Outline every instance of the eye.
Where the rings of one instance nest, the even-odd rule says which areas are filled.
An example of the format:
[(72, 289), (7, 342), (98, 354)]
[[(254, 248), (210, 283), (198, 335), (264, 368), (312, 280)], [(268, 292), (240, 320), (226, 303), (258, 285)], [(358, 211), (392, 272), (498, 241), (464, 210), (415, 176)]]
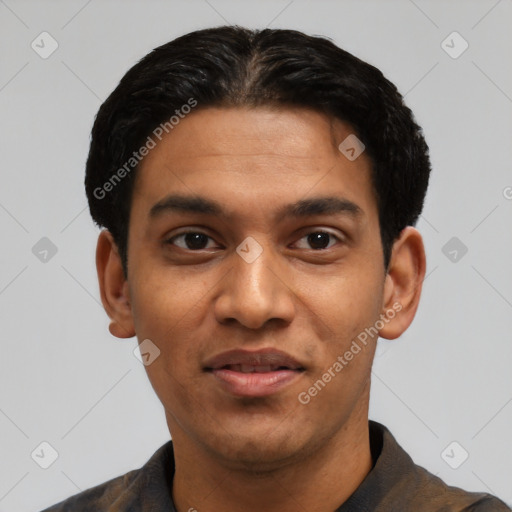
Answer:
[[(209, 241), (214, 242), (212, 238), (204, 233), (199, 231), (187, 231), (172, 237), (165, 241), (165, 245), (174, 245), (185, 250), (198, 251), (216, 247), (207, 245)], [(306, 249), (312, 249), (316, 251), (325, 250), (331, 248), (337, 242), (343, 242), (342, 238), (330, 232), (323, 230), (317, 230), (309, 233), (302, 237), (296, 244), (300, 244), (302, 240), (305, 240), (306, 247), (303, 242), (299, 248)]]
[[(201, 250), (206, 249), (212, 247), (206, 247), (208, 240), (214, 241), (213, 239), (207, 235), (201, 232), (192, 231), (188, 231), (172, 237), (164, 242), (169, 245), (175, 245), (183, 249), (188, 250)], [(181, 243), (174, 243), (179, 240)]]
[(311, 248), (314, 250), (324, 250), (333, 246), (329, 244), (329, 239), (333, 238), (340, 242), (342, 242), (341, 238), (327, 231), (322, 230), (318, 230), (309, 233), (300, 239), (301, 240), (306, 239), (306, 243), (310, 245), (310, 247), (298, 247), (301, 248)]

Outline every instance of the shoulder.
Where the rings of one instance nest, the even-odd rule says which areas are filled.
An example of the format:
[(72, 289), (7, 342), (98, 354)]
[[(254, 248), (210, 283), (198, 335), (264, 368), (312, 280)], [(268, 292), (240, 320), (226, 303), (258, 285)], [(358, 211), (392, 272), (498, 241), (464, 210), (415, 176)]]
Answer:
[[(498, 498), (487, 493), (477, 492), (470, 492), (460, 488), (448, 485), (438, 477), (432, 474), (422, 467), (414, 465), (413, 473), (415, 474), (414, 479), (416, 483), (414, 493), (411, 497), (411, 506), (417, 505), (416, 510), (423, 510), (445, 512), (511, 512), (511, 509), (502, 501)], [(428, 504), (428, 508), (420, 509), (419, 506), (421, 502), (424, 507)]]
[(487, 493), (469, 492), (457, 487), (449, 486), (442, 480), (414, 462), (385, 426), (375, 422), (370, 422), (371, 443), (376, 460), (375, 466), (367, 478), (366, 493), (375, 495), (375, 490), (379, 488), (379, 498), (368, 498), (372, 506), (370, 510), (394, 511), (441, 512), (511, 512), (510, 508), (501, 500)]
[(109, 506), (120, 496), (124, 494), (139, 474), (140, 470), (133, 470), (125, 474), (117, 477), (91, 488), (70, 497), (46, 509), (41, 512), (78, 512), (88, 510), (107, 510)]
[(174, 471), (174, 462), (172, 442), (169, 441), (158, 449), (143, 466), (116, 477), (70, 497), (41, 511), (44, 512), (83, 512), (93, 510), (97, 512), (112, 510), (119, 512), (134, 512), (139, 511), (144, 512), (152, 510), (172, 510), (169, 483)]

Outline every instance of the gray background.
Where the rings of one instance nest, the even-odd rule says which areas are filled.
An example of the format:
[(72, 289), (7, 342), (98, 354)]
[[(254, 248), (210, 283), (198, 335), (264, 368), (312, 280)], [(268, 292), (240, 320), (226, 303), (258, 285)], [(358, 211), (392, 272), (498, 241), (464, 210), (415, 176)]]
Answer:
[[(379, 67), (400, 89), (424, 130), (431, 149), (433, 172), (426, 208), (418, 226), (425, 238), (429, 272), (416, 320), (401, 340), (380, 341), (374, 371), (371, 417), (386, 424), (415, 461), (455, 486), (491, 492), (512, 504), (512, 376), (512, 236), (512, 73), (511, 0), (449, 1), (220, 1), (30, 1), (0, 0), (0, 103), (1, 107), (0, 280), (1, 355), (0, 360), (0, 511), (34, 511), (141, 465), (169, 438), (162, 408), (148, 381), (142, 364), (133, 356), (136, 339), (119, 340), (108, 334), (108, 319), (100, 304), (94, 262), (97, 231), (88, 214), (83, 186), (84, 165), (94, 114), (125, 72), (149, 50), (185, 32), (228, 22), (254, 27), (295, 28), (311, 34), (326, 35), (347, 50)], [(469, 43), (469, 48), (455, 60), (440, 45), (455, 30)], [(30, 45), (46, 30), (60, 46), (45, 60)], [(59, 454), (48, 470), (38, 465), (52, 454), (40, 442), (47, 441)], [(447, 465), (460, 462), (463, 448), (470, 456), (457, 470)], [(42, 256), (48, 237), (58, 250)], [(462, 42), (452, 37), (445, 43), (460, 51)], [(442, 249), (452, 237), (458, 237), (453, 246)], [(462, 243), (469, 250), (462, 257)]]

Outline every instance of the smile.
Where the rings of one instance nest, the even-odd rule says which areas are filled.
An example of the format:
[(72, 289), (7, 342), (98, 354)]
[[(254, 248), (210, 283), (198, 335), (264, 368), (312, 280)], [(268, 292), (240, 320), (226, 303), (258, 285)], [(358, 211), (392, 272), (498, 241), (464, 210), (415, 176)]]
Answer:
[(212, 374), (220, 383), (224, 389), (235, 396), (260, 397), (271, 395), (278, 392), (286, 386), (290, 384), (302, 374), (301, 370), (280, 369), (272, 370), (268, 367), (249, 367), (248, 371), (246, 366), (245, 370), (241, 370), (225, 368), (211, 370)]
[(304, 368), (294, 358), (283, 352), (272, 349), (264, 349), (256, 352), (252, 352), (244, 350), (235, 350), (221, 354), (208, 361), (204, 369), (211, 374), (226, 392), (235, 396), (244, 397), (262, 397), (274, 394), (291, 384), (303, 374)]

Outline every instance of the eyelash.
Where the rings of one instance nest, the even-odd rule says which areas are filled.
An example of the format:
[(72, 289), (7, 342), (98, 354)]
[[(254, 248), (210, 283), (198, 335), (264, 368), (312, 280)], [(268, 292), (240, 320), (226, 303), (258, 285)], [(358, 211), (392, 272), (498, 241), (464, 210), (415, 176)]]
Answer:
[[(164, 241), (166, 245), (176, 245), (172, 242), (180, 237), (184, 237), (188, 234), (200, 234), (205, 236), (211, 240), (214, 239), (202, 231), (193, 230), (189, 230), (178, 234)], [(320, 229), (315, 229), (303, 235), (299, 240), (308, 237), (309, 235), (319, 233), (326, 234), (334, 238), (339, 242), (343, 242), (342, 238), (329, 231)], [(181, 249), (192, 252), (199, 252), (206, 249), (190, 249), (177, 246)], [(309, 249), (315, 252), (325, 251), (331, 248), (333, 246), (321, 249)]]

